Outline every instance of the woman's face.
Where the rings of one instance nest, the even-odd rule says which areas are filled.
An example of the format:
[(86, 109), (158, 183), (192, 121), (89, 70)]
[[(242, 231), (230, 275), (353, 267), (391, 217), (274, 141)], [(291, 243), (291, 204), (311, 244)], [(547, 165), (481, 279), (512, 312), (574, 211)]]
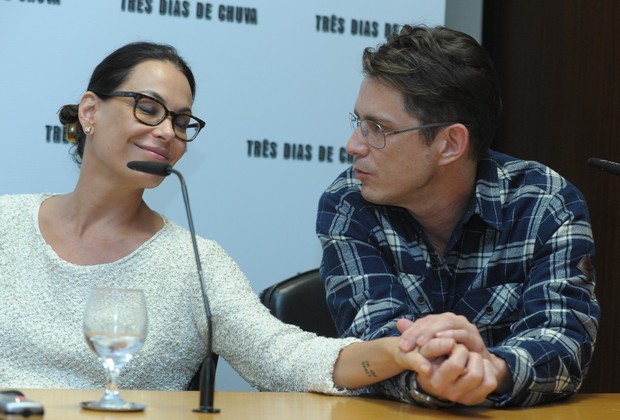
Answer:
[[(159, 125), (153, 126), (146, 125), (135, 119), (133, 111), (135, 101), (133, 97), (101, 97), (87, 92), (79, 107), (93, 103), (93, 111), (90, 115), (92, 123), (82, 120), (82, 126), (89, 125), (94, 129), (92, 135), (87, 137), (81, 171), (94, 169), (110, 179), (119, 178), (126, 184), (128, 176), (140, 181), (142, 187), (154, 187), (162, 181), (162, 177), (140, 173), (127, 168), (127, 163), (131, 161), (147, 161), (160, 162), (174, 165), (183, 155), (188, 143), (176, 137), (172, 124), (172, 119), (169, 115)], [(131, 72), (127, 80), (117, 87), (116, 91), (141, 93), (159, 100), (169, 111), (191, 113), (192, 97), (190, 86), (184, 74), (173, 64), (167, 61), (149, 60), (138, 64)]]

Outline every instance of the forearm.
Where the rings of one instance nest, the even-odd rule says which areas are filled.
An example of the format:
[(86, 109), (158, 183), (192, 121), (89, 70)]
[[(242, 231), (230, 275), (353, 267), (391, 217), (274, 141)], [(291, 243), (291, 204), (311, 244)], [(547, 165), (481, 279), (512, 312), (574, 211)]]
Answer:
[(398, 337), (387, 337), (371, 341), (354, 343), (344, 348), (341, 352), (335, 364), (333, 376), (334, 382), (338, 387), (350, 389), (358, 388), (373, 384), (394, 376), (403, 371), (402, 362), (402, 357), (405, 354), (398, 349)]
[[(560, 352), (553, 344), (545, 342), (543, 336), (527, 340), (510, 340), (501, 347), (495, 348), (493, 352), (500, 355), (508, 364), (513, 381), (511, 388), (506, 393), (496, 392), (497, 396), (502, 398), (492, 400), (495, 406), (529, 406), (552, 401), (565, 397), (574, 393), (579, 389), (587, 371), (588, 361), (591, 355), (591, 347), (587, 345), (581, 348), (583, 355), (575, 360), (568, 356), (560, 356), (566, 352)], [(569, 353), (578, 354), (577, 345)]]

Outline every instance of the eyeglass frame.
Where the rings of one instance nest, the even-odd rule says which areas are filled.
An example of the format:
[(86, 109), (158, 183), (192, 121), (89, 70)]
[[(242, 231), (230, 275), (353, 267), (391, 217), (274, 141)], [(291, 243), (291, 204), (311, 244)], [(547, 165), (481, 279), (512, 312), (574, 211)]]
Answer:
[(366, 135), (362, 132), (362, 136), (368, 145), (376, 149), (382, 149), (386, 147), (388, 135), (398, 134), (402, 133), (429, 128), (442, 127), (447, 126), (458, 123), (457, 121), (451, 122), (444, 122), (432, 123), (420, 125), (413, 127), (402, 129), (387, 131), (378, 123), (374, 121), (365, 119), (360, 119), (358, 116), (351, 112), (349, 112), (351, 126), (355, 130), (358, 128), (360, 128), (363, 122), (371, 123), (375, 125), (379, 128), (379, 132), (383, 135), (384, 141), (382, 146), (378, 147), (372, 144), (368, 141), (367, 137), (370, 132), (370, 129)]
[[(99, 96), (108, 97), (130, 97), (134, 99), (133, 112), (134, 118), (142, 124), (153, 127), (160, 125), (168, 116), (172, 116), (172, 127), (176, 138), (189, 143), (195, 139), (206, 124), (203, 120), (191, 114), (182, 112), (178, 113), (170, 110), (159, 100), (151, 96), (139, 92), (121, 91), (114, 91), (107, 93), (100, 93), (95, 91), (91, 91)], [(164, 114), (160, 121), (154, 124), (148, 123), (139, 118), (136, 113), (137, 106), (138, 102), (142, 97), (153, 101), (161, 105), (164, 110)], [(180, 137), (176, 132), (174, 120), (179, 116), (184, 116), (192, 118), (198, 122), (198, 129), (193, 137), (189, 139)]]

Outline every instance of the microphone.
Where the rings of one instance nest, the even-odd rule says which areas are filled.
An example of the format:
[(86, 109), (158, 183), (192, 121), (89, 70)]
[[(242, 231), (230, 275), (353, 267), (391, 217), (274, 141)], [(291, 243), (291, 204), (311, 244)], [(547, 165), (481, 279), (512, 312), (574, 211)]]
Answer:
[(214, 387), (216, 368), (212, 350), (212, 318), (201, 264), (198, 249), (194, 227), (185, 180), (181, 173), (168, 164), (164, 163), (148, 161), (131, 161), (126, 165), (131, 169), (142, 172), (156, 175), (165, 176), (174, 173), (180, 180), (183, 197), (190, 231), (197, 270), (202, 292), (203, 301), (207, 324), (207, 354), (202, 365), (200, 375), (200, 404), (199, 408), (193, 410), (194, 412), (207, 413), (217, 413), (221, 411), (213, 407), (214, 395)]
[(620, 175), (620, 163), (615, 162), (607, 160), (595, 158), (589, 158), (587, 163), (592, 166), (611, 173), (615, 175)]
[[(184, 180), (181, 174), (173, 170), (172, 166), (165, 163), (148, 161), (131, 161), (126, 165), (131, 169), (142, 172), (157, 175), (163, 176), (167, 176), (174, 171), (177, 173), (181, 181), (182, 186), (184, 193), (186, 192)], [(185, 199), (186, 194), (183, 195)]]

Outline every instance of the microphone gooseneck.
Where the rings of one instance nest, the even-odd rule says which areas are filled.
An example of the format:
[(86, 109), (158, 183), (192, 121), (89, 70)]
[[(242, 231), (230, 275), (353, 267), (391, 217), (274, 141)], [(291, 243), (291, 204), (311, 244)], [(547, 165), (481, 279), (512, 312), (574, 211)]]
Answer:
[(184, 178), (180, 172), (176, 170), (170, 165), (158, 162), (140, 161), (131, 161), (126, 165), (131, 169), (142, 172), (164, 176), (174, 173), (179, 179), (181, 186), (193, 248), (197, 271), (201, 287), (203, 301), (207, 324), (207, 329), (206, 356), (201, 367), (200, 378), (200, 404), (199, 408), (193, 410), (194, 412), (209, 413), (217, 413), (221, 410), (213, 407), (214, 397), (214, 388), (216, 368), (212, 348), (212, 339), (213, 335), (212, 318), (199, 254), (195, 231), (186, 184)]
[(615, 162), (607, 160), (595, 158), (589, 158), (587, 163), (592, 166), (607, 172), (609, 172), (615, 175), (620, 175), (620, 163)]

